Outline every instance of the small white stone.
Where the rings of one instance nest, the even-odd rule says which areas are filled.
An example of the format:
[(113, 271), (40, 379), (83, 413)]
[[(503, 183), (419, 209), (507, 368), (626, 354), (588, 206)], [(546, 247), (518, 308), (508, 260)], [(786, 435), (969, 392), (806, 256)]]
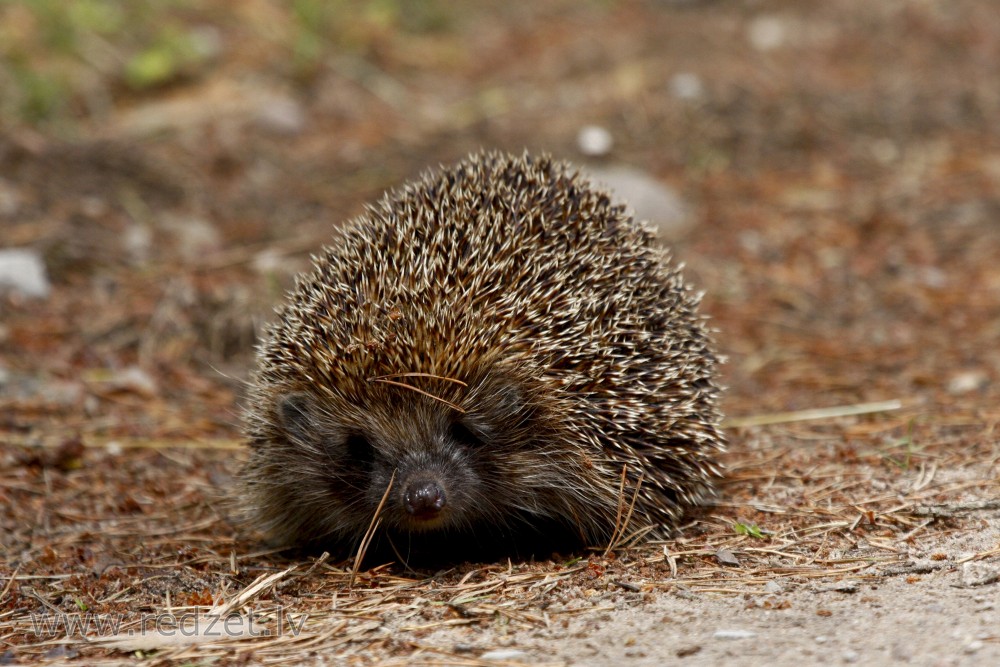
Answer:
[(178, 253), (185, 259), (191, 261), (202, 257), (209, 252), (218, 248), (221, 242), (220, 234), (214, 225), (208, 219), (193, 215), (179, 214), (165, 212), (161, 217), (160, 222), (161, 228), (173, 236), (177, 244)]
[(496, 650), (489, 651), (479, 656), (481, 660), (520, 660), (528, 657), (527, 653), (521, 650), (515, 649), (498, 649)]
[(690, 100), (695, 100), (704, 96), (704, 87), (700, 78), (696, 73), (684, 72), (675, 74), (670, 80), (669, 87), (672, 94), (679, 99)]
[(924, 285), (933, 289), (941, 289), (947, 287), (949, 282), (948, 274), (944, 271), (937, 267), (923, 267), (916, 272), (917, 279)]
[(108, 214), (108, 207), (106, 201), (102, 198), (98, 196), (87, 196), (80, 199), (80, 210), (82, 214), (92, 219), (98, 219)]
[(0, 249), (0, 290), (10, 289), (26, 297), (33, 298), (47, 298), (51, 289), (47, 276), (45, 265), (40, 255), (35, 250), (18, 248)]
[(256, 113), (256, 121), (259, 126), (264, 129), (280, 135), (292, 135), (300, 133), (306, 126), (306, 114), (301, 104), (296, 100), (290, 97), (280, 96), (266, 97), (261, 103)]
[(594, 125), (589, 125), (580, 129), (577, 138), (578, 149), (585, 155), (590, 156), (603, 156), (609, 153), (613, 145), (613, 138), (610, 132), (606, 129), (600, 126)]
[(747, 37), (752, 46), (759, 51), (770, 51), (782, 46), (786, 40), (786, 29), (785, 22), (778, 17), (770, 16), (762, 16), (752, 20), (747, 29)]
[(153, 377), (143, 369), (137, 366), (130, 366), (116, 371), (110, 379), (114, 386), (144, 396), (154, 396), (157, 392), (157, 384)]
[(949, 380), (947, 386), (947, 391), (952, 394), (964, 394), (982, 388), (988, 384), (989, 379), (986, 373), (982, 371), (965, 371), (953, 375)]
[(847, 650), (842, 654), (842, 658), (845, 663), (856, 663), (860, 659), (860, 655), (858, 652), (851, 650)]
[(965, 586), (979, 586), (991, 584), (1000, 581), (1000, 567), (990, 563), (980, 562), (967, 562), (963, 564), (961, 575), (962, 584)]
[(972, 654), (977, 652), (983, 648), (984, 644), (981, 640), (973, 640), (964, 646), (963, 649), (964, 653), (968, 654)]
[(127, 227), (122, 237), (122, 243), (125, 251), (133, 263), (137, 265), (145, 264), (149, 259), (152, 249), (154, 240), (152, 231), (148, 225), (140, 223), (133, 223)]
[(732, 640), (749, 639), (754, 638), (758, 635), (755, 631), (735, 629), (736, 630), (717, 630), (713, 635), (713, 639)]
[(674, 240), (684, 235), (696, 222), (688, 204), (675, 191), (646, 172), (631, 166), (621, 165), (615, 165), (606, 167), (593, 167), (589, 169), (591, 180), (597, 186), (606, 188), (631, 209), (636, 219), (648, 222), (655, 228), (659, 237), (664, 240)]
[(776, 580), (770, 580), (765, 584), (764, 588), (764, 592), (768, 594), (776, 594), (784, 592), (785, 588), (783, 584)]

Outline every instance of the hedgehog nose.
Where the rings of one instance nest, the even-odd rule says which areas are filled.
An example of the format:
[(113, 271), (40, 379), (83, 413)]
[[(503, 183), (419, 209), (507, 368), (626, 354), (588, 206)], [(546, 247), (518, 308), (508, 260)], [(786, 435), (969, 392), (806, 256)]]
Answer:
[(403, 498), (406, 511), (417, 519), (431, 519), (437, 516), (446, 503), (445, 491), (435, 481), (416, 481), (410, 483), (404, 491)]

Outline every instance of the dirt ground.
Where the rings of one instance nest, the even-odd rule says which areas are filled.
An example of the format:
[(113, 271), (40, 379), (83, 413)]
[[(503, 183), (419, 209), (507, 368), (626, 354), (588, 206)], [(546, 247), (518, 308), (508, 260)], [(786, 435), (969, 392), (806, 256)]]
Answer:
[[(38, 298), (7, 289), (0, 298), (0, 664), (294, 664), (603, 665), (1000, 664), (1000, 61), (1000, 14), (991, 0), (670, 1), (492, 3), (296, 2), (93, 2), (62, 12), (47, 2), (3, 4), (0, 13), (0, 247), (29, 249), (43, 260), (51, 290)], [(241, 462), (240, 403), (260, 326), (331, 230), (387, 188), (481, 147), (550, 152), (594, 171), (629, 165), (679, 198), (662, 235), (704, 296), (726, 363), (727, 475), (717, 502), (692, 516), (675, 540), (522, 563), (469, 563), (439, 572), (413, 572), (392, 564), (353, 574), (351, 562), (269, 551), (253, 531), (234, 524), (228, 493)], [(220, 608), (265, 627), (267, 636), (133, 632), (156, 615), (207, 619)], [(579, 139), (585, 126), (602, 127), (613, 140), (607, 151)], [(123, 626), (65, 630), (71, 619), (120, 620)]]

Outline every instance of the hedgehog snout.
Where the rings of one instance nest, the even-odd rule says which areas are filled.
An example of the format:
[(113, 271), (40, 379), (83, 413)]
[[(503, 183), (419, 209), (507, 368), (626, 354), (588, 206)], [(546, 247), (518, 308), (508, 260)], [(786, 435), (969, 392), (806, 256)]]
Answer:
[(439, 529), (468, 519), (469, 507), (469, 494), (477, 487), (475, 472), (470, 468), (468, 460), (452, 448), (428, 443), (420, 447), (414, 445), (408, 448), (407, 454), (395, 460), (396, 479), (395, 494), (395, 520), (402, 529), (420, 532)]
[(403, 505), (407, 513), (419, 520), (430, 520), (436, 518), (447, 503), (446, 493), (438, 481), (431, 479), (418, 479), (410, 479), (404, 488), (402, 495)]

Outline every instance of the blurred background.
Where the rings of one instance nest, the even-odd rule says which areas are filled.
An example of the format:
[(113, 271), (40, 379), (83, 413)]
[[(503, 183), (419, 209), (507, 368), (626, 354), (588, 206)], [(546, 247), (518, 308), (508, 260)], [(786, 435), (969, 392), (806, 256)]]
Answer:
[(550, 152), (596, 175), (655, 225), (699, 290), (726, 354), (727, 412), (737, 415), (897, 398), (947, 401), (994, 396), (1000, 362), (1000, 13), (992, 0), (840, 0), (820, 3), (774, 0), (547, 0), (531, 2), (360, 0), (39, 0), (0, 3), (0, 434), (13, 439), (157, 437), (167, 439), (238, 438), (238, 403), (261, 325), (331, 230), (386, 189), (482, 147)]

